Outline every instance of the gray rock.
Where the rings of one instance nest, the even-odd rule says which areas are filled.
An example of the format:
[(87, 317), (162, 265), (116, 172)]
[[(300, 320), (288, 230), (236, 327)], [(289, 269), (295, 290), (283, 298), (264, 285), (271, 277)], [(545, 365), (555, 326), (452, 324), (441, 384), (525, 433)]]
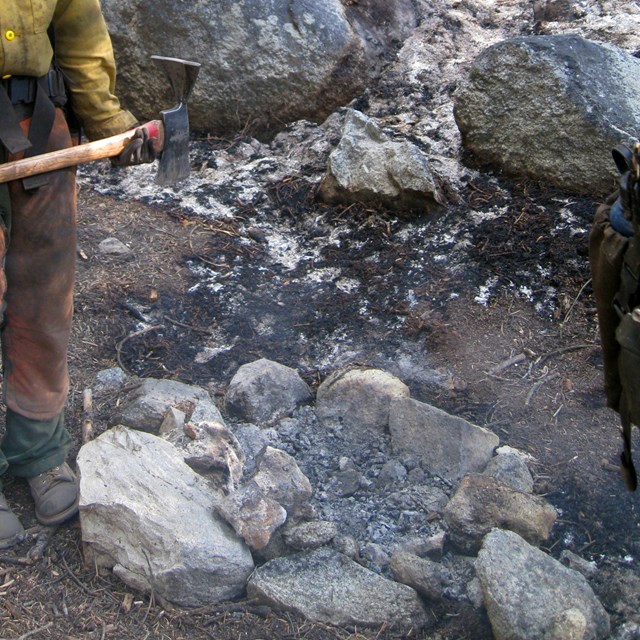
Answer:
[(597, 564), (593, 561), (588, 561), (567, 549), (564, 549), (561, 553), (559, 559), (561, 563), (575, 571), (577, 571), (583, 575), (586, 579), (593, 578), (598, 572)]
[(409, 396), (409, 388), (393, 375), (377, 369), (363, 369), (357, 368), (333, 373), (325, 379), (317, 390), (316, 409), (319, 418), (325, 422), (342, 425), (352, 438), (362, 442), (368, 442), (371, 435), (384, 433), (388, 430), (390, 402), (395, 398), (405, 398)]
[(225, 401), (227, 411), (236, 418), (249, 422), (272, 424), (282, 417), (289, 415), (300, 405), (311, 400), (312, 396), (309, 388), (295, 370), (278, 363), (263, 358), (254, 362), (241, 366), (230, 382)]
[(362, 472), (360, 471), (352, 460), (343, 457), (340, 462), (339, 469), (335, 472), (328, 485), (329, 491), (338, 497), (345, 498), (353, 495), (366, 486), (367, 482), (366, 478)]
[(617, 172), (611, 157), (611, 149), (618, 144), (634, 141), (640, 126), (640, 60), (612, 45), (593, 42), (575, 35), (557, 35), (512, 38), (486, 49), (474, 62), (468, 81), (457, 94), (454, 113), (465, 146), (480, 164), (497, 166), (510, 175), (531, 177), (576, 193), (599, 195), (610, 191)]
[(304, 118), (321, 121), (333, 110), (361, 93), (368, 81), (378, 73), (385, 55), (394, 50), (416, 24), (415, 5), (409, 0), (401, 0), (391, 3), (375, 0), (365, 3), (345, 3), (335, 0), (319, 3), (306, 0), (259, 2), (253, 0), (181, 3), (178, 10), (169, 0), (155, 0), (152, 4), (139, 0), (105, 0), (102, 4), (118, 60), (118, 91), (123, 101), (140, 118), (155, 118), (160, 108), (173, 107), (173, 97), (167, 94), (167, 79), (149, 60), (152, 54), (186, 58), (202, 63), (199, 78), (189, 102), (190, 120), (195, 130), (221, 134), (241, 130), (247, 126), (253, 129), (282, 128), (283, 124)]
[(110, 237), (100, 242), (98, 246), (100, 252), (106, 255), (123, 255), (131, 253), (131, 249), (124, 244), (123, 242), (116, 238)]
[(395, 455), (407, 454), (419, 457), (423, 464), (432, 473), (450, 481), (457, 481), (467, 473), (484, 470), (500, 440), (495, 434), (481, 427), (474, 425), (463, 419), (449, 414), (433, 406), (409, 398), (392, 400), (389, 412), (389, 425), (393, 450)]
[(446, 535), (444, 531), (440, 531), (428, 537), (405, 538), (397, 547), (394, 553), (398, 552), (407, 553), (421, 557), (427, 557), (433, 560), (440, 560), (442, 557)]
[(201, 400), (197, 400), (189, 418), (190, 421), (194, 423), (202, 423), (206, 422), (224, 424), (224, 422), (221, 414), (217, 407), (208, 394), (207, 396)]
[(128, 377), (126, 373), (119, 367), (108, 368), (110, 369), (101, 370), (96, 374), (92, 389), (95, 394), (97, 395), (116, 392), (122, 388), (127, 383)]
[(215, 515), (210, 491), (205, 482), (184, 463), (178, 451), (169, 442), (149, 434), (119, 426), (106, 432), (80, 449), (77, 460), (80, 478), (80, 520), (86, 560), (93, 565), (113, 568), (114, 573), (134, 588), (155, 593), (169, 601), (182, 606), (199, 606), (236, 597), (242, 593), (247, 579), (254, 567), (250, 551), (228, 525)]
[(333, 539), (331, 544), (331, 548), (340, 553), (354, 560), (359, 560), (359, 546), (356, 540), (352, 537), (348, 535), (344, 535), (340, 534)]
[(443, 490), (437, 487), (432, 487), (422, 486), (408, 487), (400, 491), (396, 491), (388, 495), (388, 502), (404, 510), (418, 509), (426, 514), (430, 515), (441, 514), (449, 501), (449, 498)]
[(406, 140), (394, 140), (384, 133), (373, 120), (354, 110), (348, 110), (341, 141), (329, 157), (327, 173), (321, 183), (319, 194), (328, 203), (368, 202), (382, 204), (388, 207), (403, 210), (433, 211), (444, 201), (430, 170), (428, 160), (418, 147)]
[[(168, 422), (166, 417), (159, 432), (182, 453), (185, 462), (195, 471), (211, 480), (215, 486), (228, 491), (232, 491), (238, 486), (243, 475), (245, 458), (239, 442), (231, 431), (223, 424), (219, 422), (190, 422), (175, 426), (168, 432), (162, 430)], [(168, 411), (167, 416), (174, 416), (176, 410)]]
[(527, 493), (533, 492), (534, 482), (528, 467), (522, 456), (515, 453), (502, 453), (498, 452), (489, 462), (483, 473), (492, 477), (515, 490)]
[(516, 491), (490, 477), (477, 474), (472, 474), (465, 477), (444, 511), (444, 517), (449, 527), (449, 539), (456, 547), (469, 554), (476, 554), (481, 545), (484, 536), (495, 527), (505, 528), (517, 533), (531, 543), (537, 545), (547, 540), (557, 517), (555, 509), (540, 497)]
[(495, 529), (486, 536), (476, 563), (476, 569), (482, 588), (485, 604), (496, 640), (529, 640), (533, 638), (543, 638), (549, 640), (596, 640), (609, 637), (610, 623), (608, 615), (583, 576), (568, 568), (530, 544), (513, 532)]
[(320, 549), (273, 560), (256, 569), (247, 586), (248, 595), (277, 609), (293, 611), (312, 621), (347, 627), (378, 627), (382, 625), (398, 631), (406, 631), (423, 627), (427, 621), (426, 613), (415, 591), (409, 587), (396, 583), (368, 570), (341, 554), (327, 549)]
[(436, 602), (443, 599), (445, 586), (452, 581), (447, 569), (438, 563), (405, 551), (397, 551), (392, 555), (390, 566), (395, 580), (411, 587), (424, 597)]
[(316, 549), (330, 544), (338, 534), (338, 528), (335, 522), (319, 521), (312, 521), (300, 523), (286, 529), (283, 533), (284, 540), (288, 546), (298, 551), (309, 550)]
[(243, 423), (234, 426), (234, 434), (239, 442), (246, 459), (246, 473), (251, 475), (255, 470), (255, 461), (268, 445), (278, 447), (278, 434), (273, 428), (262, 429), (256, 425), (249, 423)]
[(398, 460), (392, 459), (385, 463), (382, 467), (379, 475), (377, 479), (377, 484), (383, 487), (391, 484), (404, 482), (407, 478), (407, 470)]
[(370, 542), (363, 546), (360, 551), (360, 557), (370, 563), (375, 568), (382, 570), (388, 567), (390, 562), (390, 556), (382, 545)]
[(257, 461), (257, 470), (252, 480), (257, 486), (261, 488), (265, 495), (275, 500), (289, 512), (295, 511), (298, 506), (306, 502), (312, 494), (312, 488), (308, 479), (299, 468), (295, 460), (287, 453), (271, 447), (267, 447)]
[(182, 433), (186, 423), (186, 414), (175, 407), (170, 407), (165, 414), (158, 430), (158, 435), (162, 436), (166, 436), (171, 433), (174, 432)]
[(180, 410), (185, 413), (187, 419), (200, 418), (204, 415), (210, 416), (213, 421), (222, 423), (223, 419), (207, 391), (202, 388), (167, 379), (149, 379), (144, 380), (140, 386), (130, 392), (110, 420), (111, 425), (122, 425), (135, 429), (152, 433), (158, 433), (166, 414), (172, 407)]

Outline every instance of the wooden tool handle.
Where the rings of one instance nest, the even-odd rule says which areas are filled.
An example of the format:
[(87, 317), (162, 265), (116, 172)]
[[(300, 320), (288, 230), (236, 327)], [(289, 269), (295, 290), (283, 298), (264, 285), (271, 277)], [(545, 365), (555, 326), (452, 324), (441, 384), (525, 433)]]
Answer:
[[(0, 164), (0, 183), (21, 179), (26, 177), (119, 155), (131, 139), (135, 130), (133, 129), (121, 134), (92, 142), (15, 161)], [(159, 154), (164, 146), (164, 125), (159, 119), (140, 125), (148, 128), (151, 137), (155, 137), (154, 147)]]

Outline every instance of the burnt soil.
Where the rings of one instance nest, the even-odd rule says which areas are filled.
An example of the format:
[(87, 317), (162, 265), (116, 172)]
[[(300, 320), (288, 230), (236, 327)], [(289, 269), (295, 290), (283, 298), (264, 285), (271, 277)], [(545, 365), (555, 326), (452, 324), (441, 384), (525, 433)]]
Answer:
[[(638, 575), (629, 559), (640, 555), (639, 496), (626, 491), (617, 469), (620, 444), (617, 417), (605, 407), (595, 305), (589, 281), (586, 234), (552, 233), (562, 195), (539, 189), (534, 184), (482, 178), (468, 184), (464, 201), (435, 218), (412, 217), (411, 224), (421, 232), (398, 238), (407, 221), (376, 207), (329, 207), (316, 202), (314, 186), (296, 178), (274, 185), (268, 196), (274, 202), (274, 213), (310, 243), (336, 225), (349, 226), (350, 236), (320, 253), (322, 263), (368, 283), (366, 291), (352, 292), (324, 283), (310, 284), (266, 261), (265, 244), (259, 228), (248, 227), (242, 215), (220, 222), (199, 219), (180, 210), (98, 195), (85, 187), (80, 192), (76, 314), (70, 360), (72, 386), (68, 412), (76, 453), (81, 441), (82, 394), (100, 370), (118, 365), (134, 376), (166, 377), (206, 386), (218, 400), (239, 365), (264, 356), (296, 368), (313, 388), (332, 370), (323, 350), (339, 335), (358, 336), (358, 364), (380, 366), (393, 361), (399, 351), (408, 349), (432, 371), (444, 372), (439, 382), (418, 376), (408, 381), (413, 396), (495, 431), (501, 442), (533, 454), (536, 490), (562, 512), (546, 548), (555, 557), (565, 548), (597, 561), (602, 571), (594, 587), (616, 626), (640, 610)], [(0, 556), (0, 638), (101, 639), (278, 639), (386, 638), (385, 629), (347, 630), (314, 624), (246, 602), (227, 603), (193, 611), (176, 609), (130, 590), (115, 578), (84, 565), (78, 520), (59, 526), (38, 558), (27, 557), (39, 531), (24, 482), (8, 478), (6, 494), (31, 535), (23, 545)], [(501, 203), (508, 208), (507, 215), (477, 224), (455, 276), (419, 244), (434, 229), (454, 224), (463, 208), (488, 209)], [(492, 638), (485, 614), (453, 604), (433, 607), (433, 626), (416, 638)], [(119, 397), (113, 395), (95, 397), (95, 429), (100, 433)], [(193, 265), (215, 268), (227, 282), (223, 288), (201, 286)], [(97, 243), (114, 235), (132, 249), (124, 256), (102, 256)], [(231, 346), (206, 363), (194, 358), (214, 335)], [(597, 203), (573, 198), (573, 212), (581, 226), (588, 227)], [(541, 263), (548, 268), (528, 298), (516, 293)], [(492, 276), (498, 284), (486, 305), (477, 302), (478, 288)], [(417, 304), (408, 306), (404, 292), (413, 288)], [(266, 318), (278, 331), (255, 330)], [(362, 320), (363, 295), (367, 303), (369, 321)], [(419, 251), (424, 255), (419, 264), (411, 259)]]

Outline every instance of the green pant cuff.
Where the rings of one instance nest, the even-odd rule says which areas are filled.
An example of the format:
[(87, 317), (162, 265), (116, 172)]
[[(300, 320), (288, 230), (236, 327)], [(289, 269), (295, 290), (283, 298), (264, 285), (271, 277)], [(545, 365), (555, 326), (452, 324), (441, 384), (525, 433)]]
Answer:
[(10, 467), (10, 471), (15, 477), (29, 478), (49, 470), (65, 462), (66, 458), (66, 451), (64, 452), (57, 452), (55, 453), (40, 459), (35, 462), (27, 463), (22, 465), (18, 464), (12, 464)]

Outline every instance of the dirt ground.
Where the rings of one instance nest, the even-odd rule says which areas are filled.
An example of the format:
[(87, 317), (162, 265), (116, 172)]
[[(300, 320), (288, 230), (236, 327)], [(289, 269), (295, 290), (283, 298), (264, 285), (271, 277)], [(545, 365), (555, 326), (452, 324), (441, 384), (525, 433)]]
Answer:
[[(542, 196), (525, 185), (511, 185), (520, 209), (508, 227), (489, 222), (479, 230), (468, 253), (475, 266), (455, 283), (435, 267), (415, 278), (402, 270), (402, 261), (410, 248), (394, 240), (386, 216), (358, 221), (359, 232), (377, 238), (384, 279), (415, 285), (420, 304), (414, 309), (388, 307), (377, 311), (400, 320), (403, 342), (428, 355), (432, 366), (450, 372), (450, 384), (414, 386), (411, 394), (495, 431), (503, 442), (532, 454), (537, 491), (562, 511), (547, 550), (556, 555), (564, 548), (598, 561), (603, 576), (597, 592), (616, 624), (633, 619), (640, 609), (638, 558), (640, 551), (639, 495), (627, 493), (617, 469), (620, 445), (617, 417), (603, 405), (602, 369), (593, 299), (586, 264), (586, 237), (550, 236), (550, 223), (526, 205)], [(206, 385), (218, 396), (237, 366), (263, 356), (294, 366), (306, 359), (284, 340), (261, 340), (216, 299), (217, 305), (198, 295), (186, 295), (199, 280), (190, 266), (195, 258), (204, 264), (259, 267), (264, 249), (259, 230), (247, 230), (240, 219), (217, 224), (184, 216), (183, 212), (105, 197), (82, 188), (80, 195), (78, 274), (75, 323), (70, 359), (72, 386), (68, 414), (77, 452), (81, 439), (82, 395), (100, 369), (119, 366), (134, 375), (164, 377)], [(43, 552), (30, 559), (27, 554), (40, 533), (23, 481), (9, 480), (5, 491), (31, 535), (23, 545), (0, 556), (0, 637), (4, 639), (185, 639), (370, 639), (387, 637), (384, 629), (346, 630), (308, 623), (291, 615), (268, 611), (250, 602), (227, 603), (193, 611), (177, 610), (152, 598), (134, 593), (114, 578), (83, 564), (79, 522), (75, 520), (55, 530)], [(514, 279), (520, 266), (546, 259), (562, 302), (554, 313), (540, 313), (532, 303), (505, 291), (485, 305), (474, 302), (478, 284), (490, 273)], [(416, 638), (492, 638), (487, 621), (481, 612), (434, 608), (434, 627)], [(194, 356), (207, 336), (222, 330), (236, 333), (235, 346), (212, 366), (194, 363)], [(281, 190), (282, 215), (292, 215), (311, 203), (312, 194)], [(98, 396), (94, 400), (96, 431), (107, 428), (108, 413), (119, 398)], [(321, 330), (305, 315), (308, 301), (299, 301), (297, 310), (290, 299), (287, 303), (291, 324), (309, 326), (309, 335)], [(467, 201), (477, 207), (500, 196), (488, 184), (471, 184)], [(98, 242), (114, 235), (131, 248), (130, 254), (109, 257), (99, 253)], [(248, 291), (261, 291), (261, 279), (270, 277), (250, 269), (242, 285)], [(359, 259), (336, 250), (324, 259), (360, 269)], [(306, 364), (301, 373), (314, 386), (329, 372)], [(335, 209), (325, 219), (328, 225), (343, 219), (346, 212)], [(162, 325), (162, 329), (138, 332), (141, 313), (149, 326)], [(594, 203), (585, 200), (584, 217), (592, 215)], [(262, 312), (258, 302), (246, 314)], [(454, 283), (458, 296), (449, 295)]]

